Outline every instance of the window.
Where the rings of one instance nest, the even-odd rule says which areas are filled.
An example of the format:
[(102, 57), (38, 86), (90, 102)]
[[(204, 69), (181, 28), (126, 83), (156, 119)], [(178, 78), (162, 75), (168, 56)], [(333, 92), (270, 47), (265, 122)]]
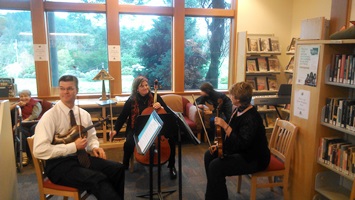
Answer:
[(172, 5), (172, 1), (162, 0), (119, 0), (119, 4), (137, 5), (146, 6), (167, 6), (171, 7)]
[(152, 87), (155, 79), (159, 81), (160, 88), (164, 90), (171, 90), (172, 78), (171, 79), (172, 71), (172, 60), (171, 53), (172, 49), (171, 45), (172, 41), (172, 17), (168, 16), (140, 15), (136, 15), (120, 14), (120, 29), (122, 77), (123, 92), (130, 92), (132, 80), (136, 77), (140, 75), (147, 77)]
[(37, 89), (35, 67), (33, 57), (33, 46), (32, 33), (31, 16), (29, 11), (0, 10), (0, 77), (10, 77), (15, 79), (15, 83), (17, 86), (17, 91), (25, 89), (29, 89), (33, 95), (37, 95)]
[(229, 60), (230, 32), (230, 25), (231, 21), (229, 18), (209, 17), (186, 17), (185, 22), (185, 90), (193, 90), (198, 89), (202, 82), (209, 82), (217, 89), (228, 89)]
[(59, 79), (62, 75), (69, 74), (76, 75), (79, 79), (80, 88), (79, 93), (101, 93), (102, 82), (92, 80), (101, 69), (108, 71), (107, 44), (106, 18), (105, 14), (89, 13), (61, 12), (48, 12), (47, 16), (48, 18), (49, 43), (50, 49), (50, 58), (52, 73), (52, 85), (57, 88)]
[(205, 1), (199, 0), (185, 0), (185, 7), (188, 8), (205, 8), (210, 9), (214, 8), (225, 9), (231, 9), (231, 4), (232, 0), (203, 0)]
[(77, 3), (100, 3), (105, 4), (106, 2), (106, 0), (46, 0), (44, 1), (58, 2), (62, 2)]

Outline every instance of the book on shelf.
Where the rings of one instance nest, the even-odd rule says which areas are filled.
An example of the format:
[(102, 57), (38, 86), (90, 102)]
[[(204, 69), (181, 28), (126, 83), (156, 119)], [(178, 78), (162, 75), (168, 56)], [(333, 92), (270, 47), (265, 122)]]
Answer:
[(267, 81), (265, 76), (259, 76), (257, 77), (256, 78), (257, 90), (268, 90), (267, 85)]
[(266, 114), (266, 118), (268, 123), (268, 127), (274, 127), (277, 117), (278, 117), (276, 112), (267, 112)]
[(293, 80), (293, 76), (290, 76), (287, 81), (287, 84), (292, 84)]
[(254, 91), (255, 90), (257, 89), (256, 82), (256, 77), (251, 76), (247, 76), (246, 78), (246, 82), (252, 85)]
[(354, 55), (348, 54), (350, 55), (344, 54), (333, 54), (331, 63), (329, 67), (329, 80), (330, 82), (334, 82), (346, 84), (355, 84), (355, 62)]
[(271, 51), (271, 48), (269, 38), (263, 37), (261, 37), (260, 39), (259, 37), (260, 51), (265, 52)]
[(278, 84), (276, 78), (277, 77), (267, 77), (267, 79), (268, 89), (274, 91), (278, 91), (278, 87), (279, 89)]
[(270, 38), (269, 38), (271, 49), (271, 51), (280, 51), (279, 39), (276, 37), (272, 37)]
[(259, 41), (257, 37), (249, 37), (247, 38), (248, 48), (248, 52), (258, 52), (259, 50)]
[(268, 126), (268, 122), (266, 117), (266, 113), (260, 113), (260, 115), (263, 120), (263, 124), (266, 129)]
[(268, 109), (267, 105), (257, 105), (257, 110), (260, 111), (266, 111)]
[(266, 60), (268, 60), (268, 63), (269, 71), (280, 71), (280, 67), (278, 58), (274, 57), (270, 57)]
[(253, 72), (258, 71), (257, 66), (257, 59), (255, 58), (248, 58), (246, 62), (247, 68), (247, 72)]
[(294, 67), (294, 57), (293, 55), (290, 59), (290, 60), (287, 66), (286, 65), (286, 70), (288, 70), (292, 71)]
[(288, 46), (287, 51), (291, 52), (294, 51), (295, 51), (295, 46), (297, 38), (292, 38), (290, 44)]
[(258, 69), (260, 72), (264, 72), (268, 71), (268, 66), (266, 57), (258, 57), (257, 59)]

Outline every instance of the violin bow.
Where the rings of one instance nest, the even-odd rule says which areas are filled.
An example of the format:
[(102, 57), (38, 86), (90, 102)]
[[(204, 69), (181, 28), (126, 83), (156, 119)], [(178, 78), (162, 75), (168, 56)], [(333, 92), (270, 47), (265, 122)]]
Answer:
[(81, 124), (82, 126), (81, 115), (79, 106), (79, 102), (78, 98), (76, 99), (77, 103), (78, 114), (79, 118), (80, 126), (78, 126), (79, 130), (79, 134), (82, 139), (82, 133), (83, 135), (81, 128), (82, 127)]
[(197, 110), (199, 117), (200, 120), (202, 124), (205, 134), (206, 137), (210, 147), (211, 147), (211, 143), (209, 139), (208, 134), (205, 127), (204, 123), (202, 119), (202, 117), (199, 110), (197, 103), (195, 100), (194, 96), (192, 93), (192, 98), (194, 102), (197, 109)]

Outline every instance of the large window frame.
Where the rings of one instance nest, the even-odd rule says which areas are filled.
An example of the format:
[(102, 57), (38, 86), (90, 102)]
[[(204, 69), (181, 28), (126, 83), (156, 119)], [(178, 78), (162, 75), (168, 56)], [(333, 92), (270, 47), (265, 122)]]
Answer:
[[(42, 0), (29, 0), (28, 2), (9, 0), (1, 0), (0, 7), (7, 9), (15, 9), (30, 10), (33, 22), (33, 38), (34, 44), (48, 44), (47, 31), (45, 21), (45, 12), (50, 11), (84, 12), (101, 13), (106, 14), (107, 20), (107, 45), (120, 45), (119, 36), (119, 22), (118, 18), (119, 14), (141, 14), (173, 16), (173, 21), (172, 62), (172, 92), (178, 94), (195, 93), (198, 91), (184, 91), (184, 84), (178, 84), (184, 81), (184, 65), (184, 25), (185, 17), (223, 17), (231, 19), (230, 37), (229, 74), (228, 87), (236, 80), (236, 57), (237, 17), (237, 0), (233, 0), (230, 9), (212, 9), (190, 8), (185, 8), (185, 0), (175, 0), (172, 7), (156, 7), (129, 5), (119, 5), (117, 0), (107, 0), (105, 4), (92, 4), (76, 3), (54, 2), (46, 2)], [(57, 89), (50, 86), (51, 78), (49, 62), (37, 61), (35, 62), (37, 78), (37, 89), (39, 97), (49, 98), (57, 96)], [(121, 72), (121, 62), (108, 62), (110, 74), (116, 79), (111, 82), (110, 86), (111, 96), (122, 95)], [(99, 97), (101, 94), (87, 96), (81, 95), (82, 98)]]

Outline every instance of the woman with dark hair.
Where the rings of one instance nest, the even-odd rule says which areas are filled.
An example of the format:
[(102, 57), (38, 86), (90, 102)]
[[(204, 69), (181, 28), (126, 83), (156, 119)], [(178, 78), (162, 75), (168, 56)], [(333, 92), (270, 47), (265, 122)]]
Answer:
[(215, 124), (221, 127), (224, 139), (223, 144), (223, 158), (218, 157), (217, 147), (213, 146), (205, 153), (204, 158), (205, 168), (207, 179), (207, 184), (205, 196), (205, 200), (224, 199), (228, 199), (228, 195), (225, 177), (230, 176), (255, 173), (256, 172), (264, 170), (268, 165), (270, 160), (270, 153), (266, 136), (265, 129), (262, 119), (256, 108), (251, 104), (252, 92), (253, 90), (251, 84), (244, 82), (240, 82), (231, 86), (229, 92), (233, 105), (237, 106), (233, 112), (230, 120), (226, 121), (219, 117), (215, 117)]
[[(230, 119), (232, 112), (232, 103), (229, 97), (225, 95), (226, 94), (214, 90), (214, 89), (211, 83), (207, 82), (204, 82), (200, 87), (201, 93), (200, 91), (201, 96), (196, 99), (196, 103), (197, 103), (199, 108), (204, 109), (206, 109), (205, 113), (209, 116), (210, 116), (209, 124), (207, 125), (208, 129), (208, 133), (210, 141), (213, 141), (214, 137), (215, 128), (214, 124), (214, 120), (216, 113), (217, 107), (218, 109), (219, 104), (218, 100), (222, 98), (222, 106), (220, 110), (221, 117), (227, 121)], [(209, 109), (205, 104), (209, 104), (213, 106), (213, 110), (211, 112)]]
[[(157, 101), (155, 104), (153, 100), (154, 95), (155, 94), (151, 92), (148, 83), (148, 79), (142, 76), (139, 76), (133, 80), (131, 91), (131, 95), (125, 103), (123, 108), (115, 124), (115, 128), (110, 134), (110, 141), (117, 134), (125, 123), (127, 123), (126, 132), (126, 141), (124, 145), (124, 152), (123, 163), (127, 170), (129, 166), (129, 161), (134, 151), (135, 143), (133, 136), (135, 127), (136, 119), (141, 114), (143, 110), (149, 107), (153, 107), (154, 109), (158, 109), (162, 108), (166, 110), (168, 114), (172, 112), (166, 105), (162, 98), (157, 94)], [(168, 166), (171, 180), (177, 178), (177, 173), (175, 167), (175, 142), (173, 138), (168, 139), (171, 151)]]

